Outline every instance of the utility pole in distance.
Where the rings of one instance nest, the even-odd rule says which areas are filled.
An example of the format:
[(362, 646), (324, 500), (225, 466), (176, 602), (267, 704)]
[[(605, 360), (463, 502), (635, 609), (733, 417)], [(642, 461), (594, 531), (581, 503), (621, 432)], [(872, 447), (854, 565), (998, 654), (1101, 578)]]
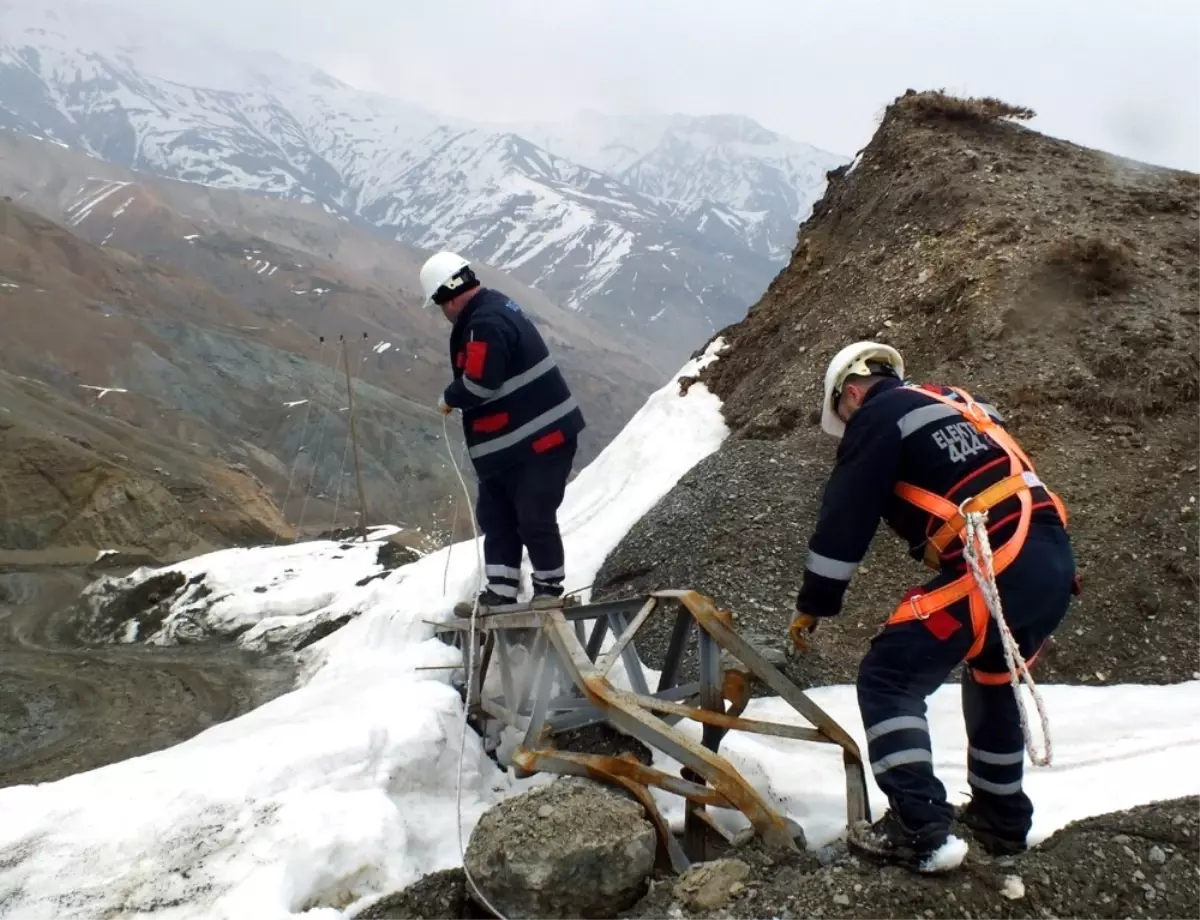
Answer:
[(360, 504), (359, 534), (365, 542), (367, 529), (367, 521), (365, 501), (356, 431), (355, 414), (348, 351), (345, 339), (342, 337), (342, 346), (348, 397), (349, 429), (353, 449), (357, 486)]

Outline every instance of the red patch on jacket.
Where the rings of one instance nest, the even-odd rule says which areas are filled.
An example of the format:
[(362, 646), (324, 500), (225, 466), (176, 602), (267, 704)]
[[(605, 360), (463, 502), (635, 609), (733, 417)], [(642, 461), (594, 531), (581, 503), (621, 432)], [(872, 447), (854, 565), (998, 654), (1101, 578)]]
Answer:
[(466, 375), (480, 380), (484, 374), (487, 352), (487, 343), (478, 341), (471, 341), (466, 344), (466, 354), (464, 371)]
[(456, 355), (455, 364), (456, 368), (460, 370), (464, 367), (466, 358), (464, 352), (460, 350)]
[(473, 421), (472, 426), (473, 431), (480, 433), (494, 433), (503, 429), (508, 425), (510, 417), (509, 413), (505, 412), (501, 412), (478, 418)]
[(543, 453), (561, 445), (565, 442), (565, 436), (561, 430), (555, 430), (535, 440), (532, 444), (532, 449), (537, 453)]
[(924, 622), (929, 631), (939, 640), (946, 640), (961, 628), (961, 624), (946, 608), (934, 612)]

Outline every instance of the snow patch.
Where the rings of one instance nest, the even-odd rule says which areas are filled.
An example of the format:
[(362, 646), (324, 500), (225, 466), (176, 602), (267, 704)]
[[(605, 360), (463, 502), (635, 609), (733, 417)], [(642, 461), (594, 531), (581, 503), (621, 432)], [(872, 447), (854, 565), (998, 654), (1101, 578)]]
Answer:
[(82, 385), (81, 383), (80, 387), (98, 392), (97, 399), (101, 399), (106, 395), (110, 393), (115, 393), (124, 394), (130, 392), (126, 389), (117, 387), (104, 387), (89, 385)]

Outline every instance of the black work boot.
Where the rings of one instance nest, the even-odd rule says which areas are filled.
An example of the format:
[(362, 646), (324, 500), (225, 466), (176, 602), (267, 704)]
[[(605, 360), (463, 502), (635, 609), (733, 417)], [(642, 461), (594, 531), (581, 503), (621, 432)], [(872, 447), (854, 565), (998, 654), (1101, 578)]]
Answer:
[[(477, 596), (478, 610), (479, 616), (505, 612), (506, 608), (514, 607), (517, 603), (516, 599), (501, 595), (488, 588), (483, 591)], [(469, 618), (472, 614), (474, 607), (474, 601), (464, 601), (455, 605), (454, 612), (456, 616)]]
[(564, 596), (561, 588), (555, 589), (535, 585), (533, 596), (530, 603), (532, 609), (542, 610), (569, 607), (578, 605), (578, 597), (574, 595)]
[(1016, 855), (1027, 850), (1026, 840), (1000, 828), (990, 819), (985, 809), (980, 807), (974, 799), (956, 810), (956, 819), (971, 831), (972, 835), (986, 853), (995, 857)]
[(894, 864), (922, 874), (938, 874), (951, 871), (961, 864), (967, 850), (967, 844), (956, 836), (948, 834), (945, 830), (913, 831), (889, 810), (883, 817), (870, 826), (863, 822), (851, 828), (847, 838), (848, 848), (853, 852), (871, 859)]

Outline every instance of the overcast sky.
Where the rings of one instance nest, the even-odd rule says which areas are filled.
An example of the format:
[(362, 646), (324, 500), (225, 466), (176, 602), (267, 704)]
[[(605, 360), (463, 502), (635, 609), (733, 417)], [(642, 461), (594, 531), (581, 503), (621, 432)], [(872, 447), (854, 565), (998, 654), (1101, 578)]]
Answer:
[(867, 144), (884, 105), (907, 88), (943, 88), (960, 94), (991, 95), (1036, 109), (1035, 130), (1151, 162), (1200, 170), (1200, 4), (1194, 0), (758, 0), (175, 0), (90, 0), (101, 6), (136, 10), (206, 28), (243, 47), (263, 47), (318, 65), (353, 85), (402, 97), (448, 114), (483, 120), (556, 119), (586, 107), (612, 113), (645, 111), (734, 112), (749, 115), (773, 130), (845, 155)]

